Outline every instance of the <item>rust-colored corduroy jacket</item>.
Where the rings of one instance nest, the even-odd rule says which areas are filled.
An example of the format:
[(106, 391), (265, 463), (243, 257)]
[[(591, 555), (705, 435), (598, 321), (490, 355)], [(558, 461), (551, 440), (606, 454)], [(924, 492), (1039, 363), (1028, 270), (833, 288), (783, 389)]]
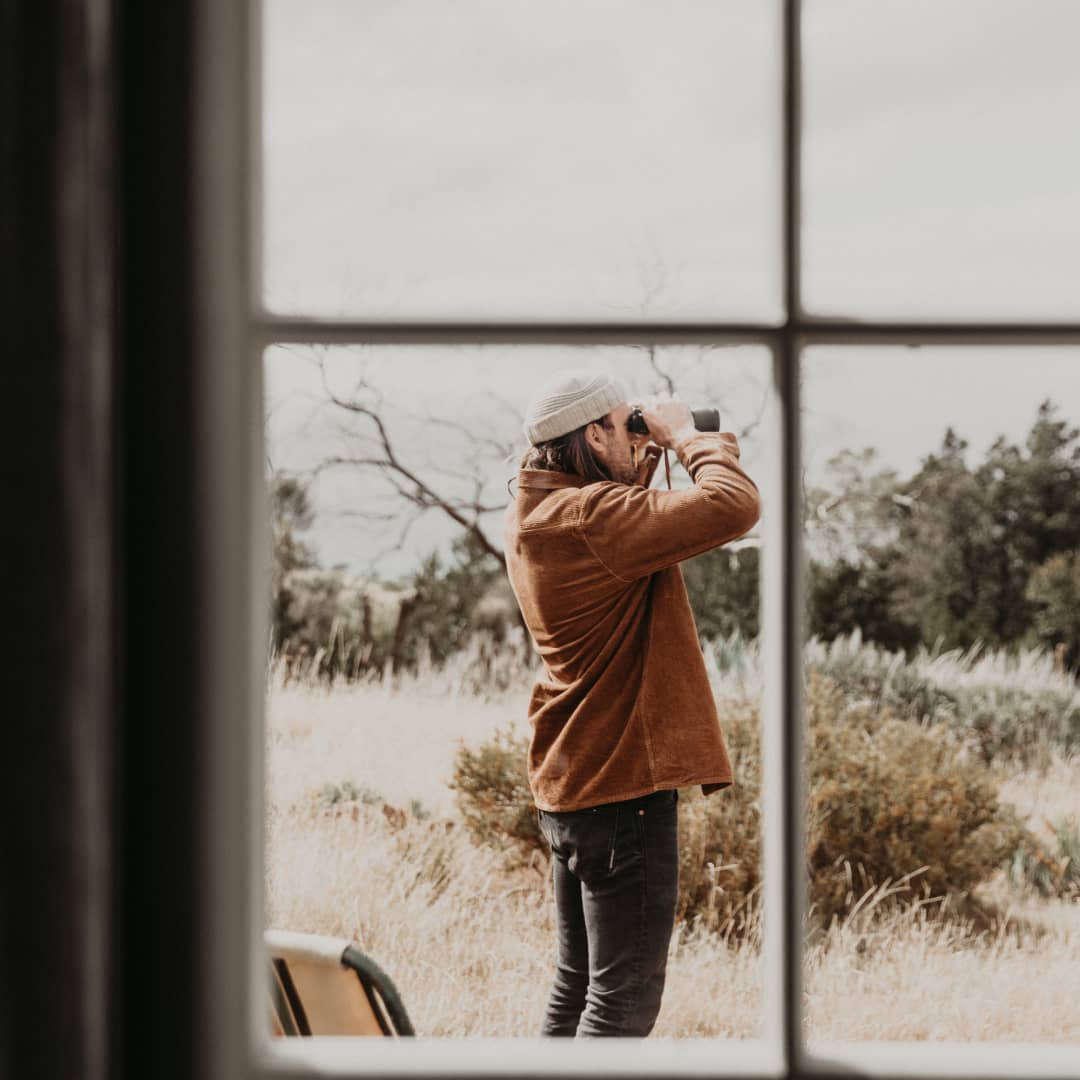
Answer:
[(567, 811), (633, 798), (659, 790), (700, 784), (706, 793), (731, 784), (733, 777), (679, 562), (741, 536), (759, 520), (759, 489), (740, 467), (737, 439), (732, 433), (693, 433), (673, 447), (695, 483), (688, 491), (670, 491), (612, 482), (589, 483), (570, 473), (521, 469), (516, 496), (505, 518), (505, 550), (511, 584), (548, 676), (534, 687), (530, 704), (529, 778), (536, 806), (547, 811)]

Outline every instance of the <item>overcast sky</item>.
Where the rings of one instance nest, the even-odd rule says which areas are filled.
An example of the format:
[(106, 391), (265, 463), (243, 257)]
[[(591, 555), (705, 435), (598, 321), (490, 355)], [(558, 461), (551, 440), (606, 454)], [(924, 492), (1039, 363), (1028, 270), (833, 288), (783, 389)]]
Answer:
[[(269, 2), (265, 22), (265, 280), (268, 305), (281, 311), (391, 318), (776, 319), (780, 315), (778, 5), (759, 0), (631, 3), (627, 0), (471, 0), (357, 0), (341, 3)], [(809, 310), (845, 316), (1080, 320), (1080, 4), (1066, 0), (844, 0), (806, 2), (804, 288)], [(811, 477), (837, 449), (876, 446), (884, 463), (909, 472), (951, 424), (972, 442), (973, 461), (1000, 432), (1019, 442), (1046, 396), (1080, 422), (1080, 357), (1075, 350), (859, 350), (825, 349), (806, 355), (806, 461)], [(362, 364), (392, 405), (505, 430), (510, 409), (493, 407), (488, 390), (519, 407), (546, 371), (570, 363), (614, 365), (642, 391), (651, 377), (639, 354), (428, 349), (335, 354), (336, 378), (353, 379)], [(305, 349), (272, 352), (268, 364), (269, 449), (275, 465), (302, 469), (327, 446), (345, 446), (335, 420), (317, 407), (318, 373)], [(689, 380), (689, 394), (711, 394), (735, 431), (755, 421), (770, 373), (761, 353), (666, 356)], [(373, 497), (357, 480), (321, 478), (319, 545), (325, 560), (363, 568), (374, 548), (352, 511)], [(421, 549), (445, 542), (446, 532), (424, 521), (382, 571), (399, 573)], [(459, 451), (445, 435), (424, 440), (401, 420), (411, 447), (438, 466)], [(766, 474), (767, 432), (760, 424), (743, 448), (747, 466)]]

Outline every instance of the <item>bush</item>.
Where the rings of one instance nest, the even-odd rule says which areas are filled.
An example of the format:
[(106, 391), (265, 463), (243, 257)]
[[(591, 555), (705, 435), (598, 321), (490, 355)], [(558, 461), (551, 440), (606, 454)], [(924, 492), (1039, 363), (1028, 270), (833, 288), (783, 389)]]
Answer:
[[(812, 913), (822, 925), (845, 914), (866, 890), (913, 874), (913, 888), (935, 895), (963, 894), (995, 872), (1023, 840), (1024, 832), (1011, 810), (998, 804), (993, 780), (985, 765), (965, 754), (961, 745), (922, 725), (899, 719), (892, 710), (848, 700), (836, 681), (811, 674), (806, 697), (810, 749), (807, 853)], [(680, 822), (680, 891), (678, 918), (739, 937), (754, 930), (758, 922), (761, 887), (760, 770), (759, 722), (756, 701), (741, 698), (723, 701), (721, 711), (737, 781), (728, 791), (704, 799), (698, 789), (684, 792)], [(520, 862), (546, 852), (526, 780), (527, 739), (500, 732), (492, 741), (458, 753), (453, 784), (466, 825), (475, 841), (500, 848)]]
[[(934, 895), (966, 893), (1001, 867), (1024, 833), (1010, 810), (999, 805), (992, 777), (981, 763), (966, 759), (959, 744), (926, 727), (900, 719), (889, 709), (847, 699), (837, 682), (811, 674), (805, 696), (809, 740), (808, 867), (810, 912), (821, 925), (844, 915), (867, 890), (913, 874), (911, 885), (899, 892), (923, 891)], [(740, 934), (756, 926), (761, 890), (760, 743), (756, 703), (742, 700), (722, 704), (723, 724), (733, 753), (736, 786), (706, 800), (695, 790), (687, 796), (681, 826), (680, 916), (715, 929)]]
[(1005, 760), (1028, 765), (1046, 760), (1052, 747), (1071, 755), (1080, 747), (1080, 702), (1075, 695), (1053, 688), (1032, 689), (990, 685), (974, 685), (956, 688), (955, 726), (963, 732), (984, 761)]
[(757, 707), (748, 697), (724, 701), (721, 706), (722, 722), (732, 759), (735, 784), (727, 790), (704, 798), (699, 787), (680, 791), (680, 882), (677, 918), (710, 929), (740, 937), (754, 933), (759, 923), (761, 888), (762, 846), (760, 795), (760, 728)]
[(319, 793), (320, 800), (327, 806), (333, 806), (340, 803), (359, 801), (365, 805), (379, 804), (383, 802), (382, 797), (367, 785), (357, 785), (350, 780), (346, 780), (339, 784), (331, 783), (325, 783)]
[(477, 843), (503, 850), (509, 864), (529, 863), (535, 851), (547, 856), (547, 845), (540, 831), (527, 774), (528, 738), (514, 734), (510, 729), (499, 729), (490, 741), (473, 749), (461, 744), (456, 756), (450, 788), (456, 792), (456, 799), (466, 829)]
[(287, 681), (306, 678), (351, 678), (380, 671), (395, 658), (393, 651), (397, 625), (403, 606), (411, 602), (409, 592), (349, 576), (341, 569), (297, 569), (287, 573), (277, 585), (274, 597), (275, 647), (284, 662)]
[(842, 685), (853, 700), (863, 700), (877, 708), (889, 708), (901, 718), (922, 722), (951, 722), (957, 711), (956, 697), (947, 689), (939, 685), (924, 671), (906, 661), (904, 653), (890, 653), (862, 643), (861, 634), (857, 631), (848, 638), (839, 638), (827, 646), (813, 641), (807, 649), (806, 663), (808, 670), (832, 679)]
[(1080, 828), (1075, 818), (1064, 818), (1052, 825), (1056, 851), (1051, 850), (1031, 833), (1026, 831), (1015, 849), (1008, 868), (1010, 880), (1015, 884), (1026, 884), (1044, 897), (1080, 899)]
[(1080, 748), (1080, 696), (1074, 683), (1064, 680), (1057, 686), (1019, 678), (1012, 685), (992, 676), (976, 674), (975, 648), (965, 657), (949, 663), (949, 656), (932, 657), (924, 651), (911, 662), (901, 653), (891, 654), (863, 644), (858, 633), (827, 645), (813, 640), (806, 649), (807, 670), (836, 679), (855, 700), (862, 700), (876, 708), (891, 710), (900, 719), (946, 726), (986, 763), (997, 761), (1031, 766), (1045, 761), (1051, 748), (1070, 755)]
[(957, 741), (942, 737), (941, 731), (900, 719), (893, 710), (848, 702), (837, 683), (812, 676), (807, 696), (810, 755), (810, 795), (807, 813), (809, 837), (808, 858), (812, 903), (823, 922), (845, 913), (865, 890), (914, 873), (916, 889), (932, 896), (965, 894), (1001, 867), (1023, 833), (1012, 812), (998, 803), (994, 780), (984, 765), (965, 754)]

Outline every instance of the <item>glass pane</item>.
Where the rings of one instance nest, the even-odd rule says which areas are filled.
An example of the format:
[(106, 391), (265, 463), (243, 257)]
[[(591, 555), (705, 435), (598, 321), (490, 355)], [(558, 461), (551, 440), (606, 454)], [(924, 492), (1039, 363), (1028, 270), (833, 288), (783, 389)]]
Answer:
[[(554, 973), (556, 930), (550, 847), (538, 826), (527, 769), (532, 687), (547, 676), (523, 627), (503, 563), (505, 505), (525, 484), (518, 472), (525, 405), (559, 367), (617, 373), (632, 398), (672, 387), (690, 406), (719, 408), (721, 429), (737, 436), (741, 467), (760, 484), (767, 514), (770, 358), (762, 348), (469, 348), (459, 347), (279, 348), (265, 353), (268, 472), (274, 516), (274, 639), (268, 674), (267, 895), (269, 926), (352, 939), (393, 977), (419, 1035), (452, 1037), (531, 1037), (538, 1036)], [(680, 565), (704, 649), (699, 685), (678, 717), (655, 717), (653, 751), (686, 756), (670, 739), (695, 708), (715, 701), (736, 783), (704, 797), (697, 780), (701, 760), (688, 760), (678, 803), (680, 887), (656, 1035), (678, 1038), (761, 1038), (759, 740), (761, 685), (758, 640), (758, 526)], [(613, 559), (632, 559), (642, 536), (598, 537)], [(628, 872), (632, 827), (615, 832), (618, 859), (598, 871)], [(672, 611), (657, 591), (659, 575), (639, 578), (651, 590), (642, 612)], [(685, 489), (691, 480), (672, 454), (671, 485)], [(667, 488), (664, 464), (658, 461), (650, 486)], [(690, 653), (679, 686), (694, 684)]]
[(807, 957), (807, 1032), (812, 1044), (857, 1041), (1080, 1043), (1080, 925), (1078, 844), (1080, 839), (1080, 549), (1080, 349), (818, 348), (804, 355), (804, 425), (810, 880), (815, 909)]
[(1064, 0), (808, 0), (804, 5), (804, 301), (808, 312), (871, 318), (968, 319), (1080, 319), (1080, 78), (1075, 46), (1080, 37), (1080, 5)]
[(777, 4), (771, 0), (675, 1), (671, 3), (554, 0), (541, 6), (513, 0), (304, 3), (271, 0), (264, 5), (264, 197), (265, 302), (274, 311), (393, 320), (530, 319), (616, 321), (739, 319), (776, 320), (780, 315), (779, 232)]

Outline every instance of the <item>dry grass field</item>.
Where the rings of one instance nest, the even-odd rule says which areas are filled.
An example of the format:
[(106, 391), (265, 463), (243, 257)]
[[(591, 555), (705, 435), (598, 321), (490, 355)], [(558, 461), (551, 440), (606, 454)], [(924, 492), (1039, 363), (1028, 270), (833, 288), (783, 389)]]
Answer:
[[(485, 699), (456, 692), (452, 678), (429, 674), (393, 685), (285, 686), (273, 678), (268, 695), (267, 768), (267, 915), (270, 926), (351, 937), (383, 964), (396, 979), (419, 1033), (432, 1036), (535, 1036), (552, 974), (552, 908), (541, 869), (505, 872), (497, 852), (475, 847), (456, 820), (453, 792), (447, 787), (456, 747), (488, 738), (497, 727), (521, 722), (526, 698), (521, 690)], [(813, 944), (807, 955), (807, 1036), (827, 1040), (986, 1040), (1080, 1043), (1080, 902), (1042, 900), (1014, 888), (1001, 876), (986, 887), (985, 898), (1010, 911), (1011, 927), (990, 934), (960, 922), (930, 918), (927, 908), (885, 913), (868, 906), (857, 918)], [(735, 946), (676, 927), (658, 1036), (752, 1038), (760, 1035), (763, 1007), (758, 953), (750, 946)], [(1046, 820), (1080, 812), (1080, 762), (1055, 758), (1047, 771), (1014, 772), (1004, 780), (1000, 794), (1030, 817), (1031, 828), (1047, 830)]]

